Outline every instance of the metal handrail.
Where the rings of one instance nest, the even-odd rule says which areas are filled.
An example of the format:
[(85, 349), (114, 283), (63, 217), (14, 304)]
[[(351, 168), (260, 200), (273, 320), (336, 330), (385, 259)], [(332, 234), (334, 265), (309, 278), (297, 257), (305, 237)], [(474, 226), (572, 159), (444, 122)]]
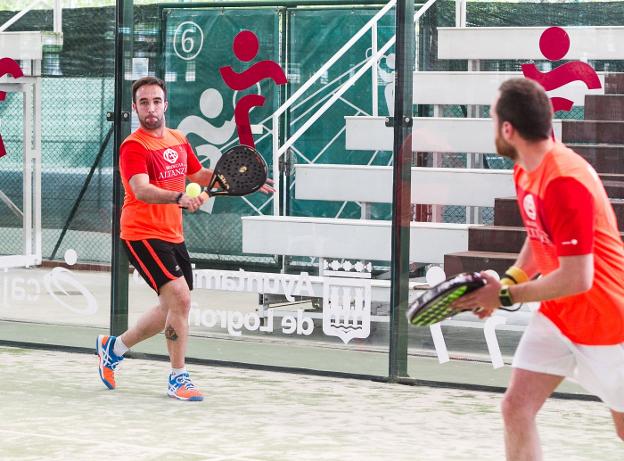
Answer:
[[(322, 67), (276, 110), (272, 116), (273, 164), (273, 178), (276, 179), (274, 187), (274, 215), (279, 215), (280, 201), (279, 172), (280, 158), (303, 134), (315, 122), (370, 68), (379, 61), (384, 54), (396, 41), (396, 35), (389, 39), (387, 43), (376, 51), (376, 27), (379, 20), (396, 4), (396, 0), (391, 0), (387, 4), (342, 46)], [(305, 91), (309, 88), (335, 64), (369, 29), (373, 29), (373, 45), (371, 55), (367, 62), (363, 65), (346, 81), (338, 89), (301, 127), (280, 146), (279, 141), (279, 117), (301, 97)], [(413, 15), (415, 24), (422, 16), (437, 0), (429, 0)], [(373, 77), (373, 85), (376, 85), (376, 79)], [(377, 98), (373, 97), (374, 103)]]

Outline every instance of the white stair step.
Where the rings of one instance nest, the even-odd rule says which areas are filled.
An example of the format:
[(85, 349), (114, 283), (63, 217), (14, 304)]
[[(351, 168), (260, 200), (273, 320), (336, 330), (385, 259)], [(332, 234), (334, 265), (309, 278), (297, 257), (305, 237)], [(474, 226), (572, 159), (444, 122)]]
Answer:
[[(539, 40), (541, 35), (549, 26), (538, 27), (438, 27), (438, 59), (485, 60), (546, 60), (539, 49)], [(570, 48), (564, 57), (565, 60), (624, 60), (624, 26), (565, 26), (564, 28), (570, 39)]]
[[(478, 206), (493, 207), (495, 198), (499, 197), (516, 196), (511, 170), (433, 168), (413, 167), (411, 171), (411, 202), (438, 205)], [(296, 176), (295, 193), (296, 199), (339, 201), (351, 201), (377, 203), (392, 203), (393, 167), (353, 165), (310, 165), (300, 164), (295, 166)]]
[[(242, 218), (242, 248), (244, 253), (357, 259), (371, 261), (391, 261), (391, 234), (392, 226), (391, 221), (323, 218), (268, 216), (251, 216)], [(468, 224), (428, 223), (412, 222), (410, 226), (410, 261), (426, 263), (443, 263), (445, 253), (466, 251), (468, 247)]]
[(0, 56), (10, 58), (16, 60), (29, 60), (42, 61), (43, 45), (54, 45), (59, 46), (63, 44), (62, 34), (50, 32), (34, 31), (24, 31), (20, 32), (4, 32), (0, 33)]
[[(484, 118), (416, 117), (413, 121), (412, 151), (417, 152), (465, 153), (495, 153), (494, 138), (495, 133), (492, 119)], [(385, 127), (386, 117), (362, 116), (346, 116), (345, 120), (346, 124), (346, 149), (370, 151), (378, 150), (393, 151), (393, 127)], [(561, 120), (553, 120), (553, 127), (557, 138), (561, 140)]]
[[(444, 105), (490, 105), (493, 101), (501, 84), (508, 79), (524, 77), (521, 72), (482, 72), (460, 71), (433, 71), (427, 72), (422, 71), (413, 73), (413, 96), (414, 104)], [(602, 84), (602, 88), (589, 90), (583, 82), (578, 81), (572, 82), (558, 89), (547, 92), (550, 97), (562, 97), (573, 101), (574, 106), (583, 107), (586, 95), (604, 95), (605, 77), (605, 72), (599, 72), (598, 76)]]

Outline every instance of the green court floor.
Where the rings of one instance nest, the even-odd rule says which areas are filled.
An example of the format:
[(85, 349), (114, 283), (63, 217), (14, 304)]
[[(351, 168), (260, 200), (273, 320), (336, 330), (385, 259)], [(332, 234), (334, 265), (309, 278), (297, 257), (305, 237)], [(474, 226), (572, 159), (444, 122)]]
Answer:
[[(117, 390), (109, 391), (99, 381), (95, 355), (41, 350), (0, 347), (0, 364), (2, 375), (0, 382), (0, 460), (113, 460), (117, 461), (170, 460), (242, 461), (435, 460), (499, 461), (503, 459), (502, 425), (498, 411), (501, 394), (381, 383), (377, 382), (233, 368), (189, 365), (194, 382), (206, 393), (204, 402), (180, 402), (166, 397), (167, 362), (128, 358), (119, 368)], [(539, 419), (546, 460), (579, 461), (614, 461), (624, 459), (624, 445), (613, 432), (608, 411), (600, 402), (550, 399)]]

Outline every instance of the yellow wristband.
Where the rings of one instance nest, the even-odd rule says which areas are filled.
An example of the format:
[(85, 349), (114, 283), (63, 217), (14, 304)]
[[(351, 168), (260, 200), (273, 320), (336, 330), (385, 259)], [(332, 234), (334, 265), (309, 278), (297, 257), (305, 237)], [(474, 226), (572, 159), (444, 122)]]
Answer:
[(528, 281), (529, 279), (528, 275), (519, 267), (515, 266), (511, 266), (507, 270), (503, 276), (500, 281), (502, 285), (513, 285), (523, 283)]

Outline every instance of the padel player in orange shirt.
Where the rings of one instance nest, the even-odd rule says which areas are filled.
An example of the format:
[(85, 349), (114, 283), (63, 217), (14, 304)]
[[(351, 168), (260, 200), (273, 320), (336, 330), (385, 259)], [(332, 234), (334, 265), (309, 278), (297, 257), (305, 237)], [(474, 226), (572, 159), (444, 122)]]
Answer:
[(540, 308), (532, 317), (514, 356), (511, 380), (502, 404), (507, 460), (542, 460), (542, 455), (535, 419), (543, 403), (567, 376), (598, 397), (610, 408), (618, 436), (624, 441), (624, 249), (617, 226), (615, 214), (602, 184), (594, 169), (581, 157), (564, 145), (552, 139), (552, 106), (544, 90), (539, 84), (527, 79), (512, 79), (503, 83), (491, 111), (495, 127), (497, 153), (515, 161), (514, 176), (519, 206), (528, 237), (515, 263), (502, 280), (513, 281), (507, 286), (483, 271), (487, 286), (457, 300), (453, 305), (460, 308), (476, 308), (480, 317), (489, 316), (497, 308), (515, 303), (540, 301)]
[(133, 107), (141, 126), (123, 142), (120, 151), (120, 169), (125, 195), (121, 218), (121, 237), (131, 262), (150, 287), (158, 293), (158, 304), (143, 314), (135, 325), (118, 337), (101, 335), (97, 339), (100, 378), (110, 390), (116, 386), (114, 373), (125, 352), (136, 344), (164, 330), (171, 366), (167, 393), (171, 397), (183, 400), (202, 400), (203, 396), (191, 380), (185, 366), (185, 355), (188, 337), (188, 321), (193, 283), (190, 259), (184, 242), (181, 206), (194, 213), (202, 204), (201, 196), (193, 198), (184, 193), (186, 179), (207, 187), (212, 176), (212, 171), (202, 167), (184, 135), (165, 126), (165, 112), (168, 104), (165, 84), (161, 79), (145, 77), (136, 81), (132, 86)]

